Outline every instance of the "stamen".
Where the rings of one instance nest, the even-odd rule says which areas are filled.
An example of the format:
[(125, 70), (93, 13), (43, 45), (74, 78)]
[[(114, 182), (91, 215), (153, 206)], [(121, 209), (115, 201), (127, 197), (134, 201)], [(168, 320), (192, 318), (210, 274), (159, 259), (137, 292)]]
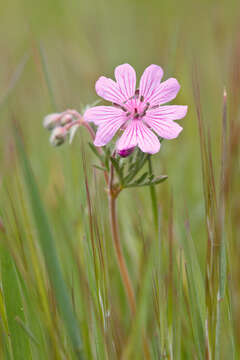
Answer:
[(122, 106), (116, 103), (112, 103), (114, 107), (120, 108)]
[(139, 96), (139, 89), (136, 89), (135, 92), (135, 98), (138, 98)]
[(139, 89), (136, 89), (135, 92), (135, 94), (123, 102), (123, 104), (125, 104), (130, 100), (137, 99), (139, 96)]
[(155, 109), (159, 107), (159, 105), (155, 105), (150, 108), (151, 109)]
[(115, 103), (113, 103), (113, 105), (114, 107), (122, 109), (124, 112), (127, 112), (127, 109), (123, 106), (119, 104)]
[(140, 100), (142, 103), (144, 100), (144, 99), (143, 95), (141, 95)]
[(134, 119), (140, 118), (139, 117), (139, 116), (137, 108), (134, 108)]
[(141, 115), (141, 117), (145, 116), (148, 109), (149, 109), (150, 103), (148, 102), (147, 101), (146, 106), (143, 111)]

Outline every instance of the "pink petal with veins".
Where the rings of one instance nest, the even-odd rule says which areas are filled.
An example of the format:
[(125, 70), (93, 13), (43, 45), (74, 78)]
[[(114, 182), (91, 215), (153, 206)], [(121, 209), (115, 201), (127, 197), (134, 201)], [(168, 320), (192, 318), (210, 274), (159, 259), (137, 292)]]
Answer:
[(148, 118), (152, 118), (166, 120), (177, 120), (182, 119), (186, 115), (188, 108), (188, 106), (182, 105), (166, 105), (164, 106), (159, 106), (158, 108), (152, 109), (149, 110), (147, 116)]
[(153, 94), (156, 89), (160, 84), (163, 75), (163, 71), (161, 67), (153, 64), (146, 68), (140, 80), (139, 91), (139, 97), (143, 96), (144, 100), (147, 101)]
[(180, 89), (180, 85), (176, 79), (174, 78), (169, 78), (169, 79), (163, 82), (157, 87), (148, 100), (150, 102), (151, 106), (164, 104), (165, 103), (169, 102), (175, 98)]
[(171, 139), (175, 138), (179, 135), (183, 128), (175, 122), (171, 120), (162, 120), (151, 118), (146, 117), (144, 120), (147, 125), (153, 130), (161, 137), (167, 139)]
[(105, 146), (108, 142), (112, 140), (113, 137), (120, 128), (122, 124), (126, 121), (125, 116), (117, 116), (119, 117), (114, 117), (110, 119), (107, 121), (102, 122), (99, 126), (97, 130), (96, 136), (94, 141), (94, 145), (97, 146)]
[(148, 153), (153, 154), (159, 151), (160, 147), (160, 143), (157, 137), (142, 121), (136, 120), (132, 120), (117, 143), (117, 147), (118, 151), (129, 149), (137, 145), (138, 145), (140, 149), (144, 152)]
[(130, 98), (135, 94), (136, 84), (136, 75), (135, 71), (131, 65), (127, 64), (123, 64), (116, 67), (115, 72), (115, 76), (117, 83), (118, 84), (125, 99), (126, 100)]
[(97, 81), (95, 87), (97, 94), (104, 99), (114, 103), (120, 104), (124, 102), (125, 98), (122, 93), (119, 86), (116, 82), (109, 78), (102, 76)]
[(113, 118), (116, 118), (124, 116), (124, 112), (121, 109), (110, 106), (95, 106), (97, 107), (93, 107), (86, 110), (83, 116), (85, 121), (89, 122), (93, 122), (97, 125), (99, 125), (102, 123), (107, 122), (111, 122)]

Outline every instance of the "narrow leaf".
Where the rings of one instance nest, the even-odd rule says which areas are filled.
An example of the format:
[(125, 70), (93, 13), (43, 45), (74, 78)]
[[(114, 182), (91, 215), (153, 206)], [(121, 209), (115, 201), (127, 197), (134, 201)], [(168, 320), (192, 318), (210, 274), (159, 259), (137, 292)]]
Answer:
[(7, 318), (10, 338), (14, 359), (21, 360), (31, 359), (31, 353), (29, 339), (28, 337), (20, 325), (16, 323), (15, 318), (17, 317), (23, 321), (25, 320), (24, 313), (22, 307), (22, 301), (17, 274), (14, 263), (8, 250), (1, 246), (1, 266), (2, 280), (4, 296)]
[(23, 146), (22, 141), (17, 132), (15, 131), (17, 146), (21, 162), (26, 185), (28, 190), (30, 202), (32, 209), (38, 235), (51, 281), (55, 292), (56, 300), (74, 349), (78, 359), (82, 359), (81, 351), (82, 345), (79, 328), (76, 319), (74, 315), (68, 290), (63, 277), (56, 251), (52, 233), (40, 196), (38, 188)]

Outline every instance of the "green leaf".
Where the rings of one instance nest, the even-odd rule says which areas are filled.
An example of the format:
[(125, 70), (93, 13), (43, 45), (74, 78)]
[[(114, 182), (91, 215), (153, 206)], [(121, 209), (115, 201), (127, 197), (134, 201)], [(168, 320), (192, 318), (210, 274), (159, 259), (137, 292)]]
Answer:
[(143, 173), (138, 179), (137, 179), (135, 183), (139, 184), (143, 182), (146, 178), (148, 176), (148, 172)]
[(138, 150), (137, 154), (136, 152), (136, 157), (133, 162), (134, 163), (131, 163), (128, 170), (128, 174), (124, 179), (124, 184), (127, 184), (134, 179), (137, 174), (142, 168), (146, 162), (148, 158), (148, 154), (146, 154)]
[(125, 188), (134, 187), (138, 187), (147, 186), (156, 185), (161, 183), (167, 179), (169, 177), (165, 175), (161, 175), (163, 176), (159, 176), (151, 180), (151, 179), (141, 183), (138, 183), (137, 181), (133, 183), (128, 184), (124, 186)]

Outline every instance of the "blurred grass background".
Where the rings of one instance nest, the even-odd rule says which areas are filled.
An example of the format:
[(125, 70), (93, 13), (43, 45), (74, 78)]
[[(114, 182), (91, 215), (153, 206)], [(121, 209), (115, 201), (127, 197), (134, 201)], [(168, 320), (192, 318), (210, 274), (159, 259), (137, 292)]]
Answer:
[[(56, 0), (36, 2), (28, 0), (0, 2), (0, 131), (1, 135), (0, 158), (1, 273), (0, 278), (0, 359), (74, 359), (78, 357), (63, 321), (57, 310), (58, 300), (45, 263), (38, 228), (32, 210), (29, 177), (23, 170), (13, 134), (13, 121), (20, 126), (26, 152), (20, 156), (30, 162), (53, 235), (56, 250), (82, 340), (82, 351), (84, 359), (139, 359), (146, 358), (142, 348), (142, 330), (147, 334), (151, 359), (240, 359), (240, 282), (239, 261), (240, 249), (239, 160), (240, 50), (239, 1), (230, 0), (214, 1), (100, 0), (76, 1)], [(53, 148), (49, 145), (47, 132), (42, 126), (42, 119), (48, 113), (91, 104), (97, 99), (94, 88), (96, 79), (102, 75), (113, 77), (114, 67), (125, 62), (134, 66), (139, 77), (147, 65), (154, 63), (162, 66), (166, 77), (177, 77), (182, 87), (175, 103), (189, 105), (188, 116), (181, 123), (185, 129), (177, 140), (164, 142), (160, 153), (153, 157), (155, 174), (168, 174), (169, 180), (157, 188), (161, 225), (159, 238), (154, 235), (149, 189), (127, 190), (119, 197), (119, 210), (120, 232), (129, 270), (137, 296), (138, 311), (135, 319), (131, 319), (113, 252), (108, 220), (107, 199), (101, 174), (92, 169), (94, 161), (87, 146), (88, 137), (84, 129), (80, 130), (71, 146)], [(226, 180), (223, 197), (215, 201), (213, 187), (219, 192), (220, 187), (223, 91), (225, 85), (227, 92), (227, 118), (228, 126), (225, 168)], [(206, 171), (203, 175), (194, 89), (196, 82), (200, 89), (201, 100), (197, 94), (196, 104), (202, 110), (205, 133), (211, 136), (211, 151), (204, 155)], [(212, 241), (212, 249), (221, 248), (219, 238), (225, 241), (223, 266), (215, 277), (206, 280), (208, 267), (207, 244)], [(87, 160), (87, 178), (91, 196), (91, 213), (87, 202), (82, 160), (83, 153)], [(219, 222), (218, 212), (223, 202), (226, 210), (225, 220)], [(220, 302), (216, 302), (221, 279), (224, 286)], [(218, 253), (213, 259), (212, 268), (219, 269)], [(94, 238), (92, 243), (89, 219), (92, 220)], [(215, 179), (213, 185), (211, 168)], [(212, 164), (208, 161), (211, 154)]]

